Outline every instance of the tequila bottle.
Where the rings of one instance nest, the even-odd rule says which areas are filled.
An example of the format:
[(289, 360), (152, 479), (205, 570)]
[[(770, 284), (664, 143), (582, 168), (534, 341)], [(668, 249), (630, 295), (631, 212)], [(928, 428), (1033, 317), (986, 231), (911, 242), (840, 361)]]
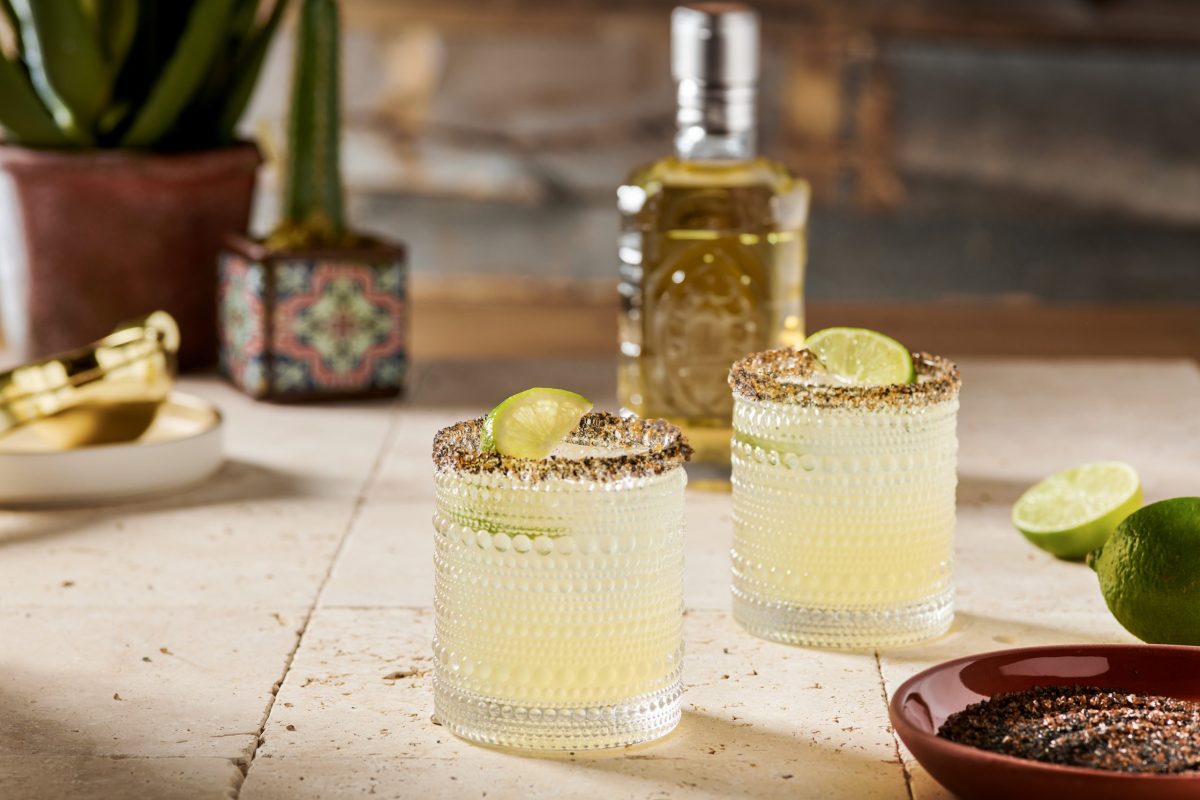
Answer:
[(617, 194), (622, 223), (619, 245), (621, 303), (619, 389), (623, 410), (647, 417), (665, 417), (683, 428), (700, 461), (728, 463), (732, 401), (725, 381), (730, 365), (746, 353), (804, 341), (803, 282), (809, 187), (782, 166), (755, 154), (755, 96), (759, 67), (757, 14), (747, 7), (726, 2), (679, 7), (672, 14), (672, 70), (679, 87), (675, 154), (635, 170)]

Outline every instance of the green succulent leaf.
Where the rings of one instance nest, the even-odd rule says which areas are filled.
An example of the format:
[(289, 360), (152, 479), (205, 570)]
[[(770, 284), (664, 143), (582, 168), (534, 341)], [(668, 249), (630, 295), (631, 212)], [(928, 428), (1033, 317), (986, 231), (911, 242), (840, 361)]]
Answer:
[(36, 94), (25, 69), (0, 55), (0, 127), (4, 128), (8, 139), (23, 145), (38, 147), (61, 147), (71, 143)]
[(228, 37), (235, 42), (243, 40), (249, 33), (255, 22), (261, 0), (236, 0), (228, 27)]
[(183, 34), (165, 67), (120, 143), (127, 147), (152, 147), (171, 130), (201, 85), (224, 41), (228, 23), (233, 7), (233, 0), (197, 0), (190, 14)]
[(25, 61), (35, 90), (69, 140), (82, 144), (93, 144), (93, 126), (107, 104), (111, 89), (111, 76), (99, 48), (92, 24), (79, 0), (56, 0), (52, 2), (33, 0), (12, 0), (12, 6), (20, 22)]
[(276, 0), (268, 19), (258, 28), (246, 35), (234, 60), (233, 78), (226, 87), (222, 107), (217, 112), (218, 137), (222, 141), (233, 141), (237, 125), (250, 101), (271, 42), (291, 0)]
[(92, 10), (99, 40), (111, 75), (115, 78), (130, 50), (138, 29), (138, 4), (129, 0), (91, 0)]

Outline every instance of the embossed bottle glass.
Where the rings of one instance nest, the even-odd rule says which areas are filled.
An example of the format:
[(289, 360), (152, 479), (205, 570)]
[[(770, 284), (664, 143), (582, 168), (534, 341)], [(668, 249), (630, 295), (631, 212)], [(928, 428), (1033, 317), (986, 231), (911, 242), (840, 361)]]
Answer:
[(755, 101), (758, 66), (758, 17), (750, 8), (730, 2), (678, 7), (672, 15), (672, 69), (679, 88), (675, 154), (634, 171), (617, 193), (622, 219), (619, 248), (621, 284), (619, 395), (624, 410), (643, 416), (664, 417), (683, 427), (700, 461), (728, 463), (732, 404), (725, 381), (730, 363), (751, 351), (803, 342), (803, 282), (809, 185), (791, 176), (782, 165), (755, 155)]
[(750, 632), (767, 639), (819, 647), (867, 648), (902, 645), (936, 637), (948, 629), (953, 617), (952, 565), (955, 504), (959, 372), (951, 362), (915, 353), (916, 381), (908, 385), (861, 387), (830, 384), (809, 352), (781, 349), (751, 355), (735, 364), (729, 377), (734, 399), (732, 469), (734, 530), (732, 591), (734, 618)]
[(538, 461), (479, 452), (480, 419), (439, 431), (433, 446), (436, 470), (435, 711), (440, 722), (459, 736), (483, 744), (525, 750), (581, 750), (624, 746), (665, 735), (680, 721), (684, 463), (690, 450), (676, 427), (662, 421), (627, 420), (599, 413), (585, 416), (578, 430), (550, 457)]

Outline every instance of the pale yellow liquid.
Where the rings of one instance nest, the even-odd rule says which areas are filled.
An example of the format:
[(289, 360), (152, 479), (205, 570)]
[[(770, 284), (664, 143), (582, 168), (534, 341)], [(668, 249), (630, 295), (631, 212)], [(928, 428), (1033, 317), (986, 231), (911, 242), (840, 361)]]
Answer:
[(726, 380), (731, 363), (750, 352), (804, 341), (803, 288), (808, 185), (789, 176), (781, 166), (761, 158), (743, 162), (690, 162), (671, 157), (634, 173), (620, 195), (624, 221), (620, 240), (622, 308), (620, 322), (621, 355), (618, 390), (622, 407), (641, 416), (667, 418), (683, 427), (699, 461), (728, 462), (732, 400)]
[(557, 480), (526, 484), (500, 475), (439, 475), (436, 533), (436, 690), (439, 719), (461, 736), (499, 746), (544, 750), (575, 750), (626, 745), (663, 735), (679, 718), (682, 593), (682, 507), (685, 476), (679, 468), (670, 473), (611, 486)]
[(755, 634), (784, 641), (821, 646), (873, 647), (912, 642), (938, 635), (948, 626), (952, 612), (952, 572), (955, 511), (956, 399), (919, 410), (806, 409), (739, 399), (734, 419), (735, 441), (733, 456), (734, 512), (733, 581), (735, 616)]

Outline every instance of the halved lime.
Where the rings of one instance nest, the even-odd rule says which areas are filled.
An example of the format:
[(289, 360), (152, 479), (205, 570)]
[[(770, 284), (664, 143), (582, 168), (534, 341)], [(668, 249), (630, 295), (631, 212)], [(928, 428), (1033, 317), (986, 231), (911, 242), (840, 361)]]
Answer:
[(831, 375), (848, 384), (863, 386), (875, 386), (913, 383), (915, 375), (911, 354), (905, 346), (886, 335), (865, 328), (834, 327), (819, 331), (806, 338), (805, 347), (812, 352)]
[(544, 458), (578, 425), (581, 419), (593, 406), (590, 400), (574, 392), (552, 388), (532, 388), (509, 397), (496, 406), (485, 418), (481, 439), (481, 450), (496, 451), (504, 455), (523, 458)]
[(1079, 559), (1106, 542), (1118, 525), (1131, 513), (1141, 507), (1143, 495), (1139, 479), (1133, 467), (1123, 462), (1095, 462), (1068, 469), (1049, 477), (1027, 490), (1015, 503), (1012, 510), (1012, 522), (1033, 544), (1061, 558)]

